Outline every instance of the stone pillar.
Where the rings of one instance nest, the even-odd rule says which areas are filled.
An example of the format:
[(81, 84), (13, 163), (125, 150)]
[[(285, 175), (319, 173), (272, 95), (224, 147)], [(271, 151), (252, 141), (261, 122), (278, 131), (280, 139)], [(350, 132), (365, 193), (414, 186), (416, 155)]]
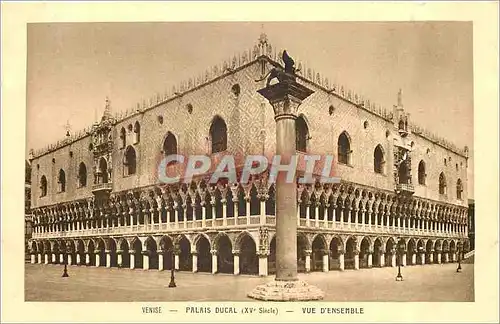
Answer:
[(123, 251), (122, 250), (118, 250), (116, 251), (117, 257), (117, 264), (118, 268), (121, 268), (123, 265), (123, 254), (122, 256)]
[(329, 272), (329, 255), (328, 251), (324, 251), (324, 253), (322, 257), (322, 271), (325, 272)]
[[(201, 209), (202, 215), (202, 225), (201, 225), (204, 229), (206, 226), (206, 211), (207, 207), (205, 202), (201, 201), (203, 202), (200, 202)], [(210, 208), (209, 206), (208, 208)]]
[(457, 262), (457, 253), (458, 252), (454, 251), (452, 253), (452, 262)]
[(287, 63), (287, 71), (277, 84), (270, 85), (257, 91), (270, 102), (273, 108), (276, 125), (276, 157), (280, 157), (279, 163), (276, 159), (273, 168), (277, 167), (278, 172), (275, 179), (276, 201), (276, 281), (256, 287), (248, 296), (256, 299), (281, 301), (293, 299), (298, 300), (315, 300), (322, 299), (324, 294), (318, 289), (303, 282), (298, 284), (297, 271), (297, 188), (296, 181), (287, 181), (287, 170), (295, 169), (296, 159), (296, 138), (295, 123), (298, 113), (298, 108), (304, 99), (310, 96), (314, 92), (301, 84), (297, 83), (292, 64)]
[(446, 252), (448, 251), (444, 252), (444, 257), (443, 260), (444, 258), (443, 262), (445, 263), (448, 263), (449, 259), (448, 258), (448, 252)]
[(56, 263), (56, 255), (57, 254), (53, 253), (51, 255), (51, 262), (49, 263), (54, 263), (52, 264)]
[(177, 254), (175, 254), (174, 257), (175, 270), (179, 270), (179, 266), (180, 264), (179, 259), (179, 255)]
[[(265, 225), (266, 223), (266, 207), (265, 205), (266, 201), (264, 197), (260, 199), (260, 222), (259, 220), (260, 225)], [(224, 224), (227, 225), (227, 224), (228, 223)]]
[(34, 264), (36, 260), (35, 261), (36, 257), (35, 254), (31, 254), (31, 264)]
[(407, 254), (406, 252), (402, 254), (401, 259), (402, 257), (401, 264), (404, 268), (407, 264)]
[(164, 269), (164, 251), (160, 250), (157, 251), (158, 255), (158, 271), (163, 271)]
[(391, 267), (396, 267), (396, 253), (392, 252), (391, 257)]
[(379, 261), (380, 267), (384, 267), (385, 265), (385, 253), (381, 253), (380, 256), (380, 263)]
[(141, 252), (143, 259), (143, 270), (149, 270), (149, 255), (148, 251), (141, 251)]
[(441, 264), (441, 252), (438, 252), (437, 255), (437, 263), (440, 264)]
[(64, 264), (64, 255), (65, 254), (61, 253), (59, 255), (59, 262), (60, 264)]
[(370, 251), (368, 253), (368, 260), (367, 260), (368, 262), (367, 267), (370, 268), (372, 267), (373, 259), (373, 253), (374, 252)]
[(340, 271), (344, 271), (345, 267), (344, 256), (344, 251), (339, 251), (339, 269)]
[(101, 266), (101, 264), (100, 251), (98, 251), (96, 250), (94, 254), (95, 254), (96, 261), (95, 266), (97, 267)]
[(249, 200), (250, 198), (245, 197), (246, 205), (246, 221), (247, 225), (250, 225), (250, 217), (251, 216), (250, 209), (250, 200)]
[(305, 253), (305, 270), (306, 272), (310, 272), (311, 270), (311, 250), (306, 250)]
[(423, 251), (421, 254), (421, 265), (424, 265), (425, 263), (425, 254)]
[(42, 254), (39, 253), (37, 256), (38, 260), (37, 263), (41, 264), (42, 262)]
[(359, 270), (359, 252), (361, 251), (355, 250), (354, 253), (354, 268), (355, 270)]
[(111, 267), (111, 252), (110, 250), (106, 250), (105, 252), (106, 256), (106, 267), (109, 268)]
[(68, 254), (68, 263), (66, 264), (71, 265), (73, 264), (72, 254)]
[(197, 252), (195, 251), (193, 252), (191, 252), (192, 258), (192, 272), (195, 273), (198, 271), (197, 264), (198, 263)]
[(217, 256), (217, 252), (216, 250), (212, 250), (211, 252), (212, 256), (212, 274), (216, 274), (218, 270), (217, 268), (218, 262)]
[(434, 258), (433, 259), (434, 253), (434, 251), (431, 251), (429, 257), (429, 261), (431, 264), (435, 261), (433, 260)]
[[(233, 271), (234, 275), (239, 275), (240, 273), (239, 252), (233, 252), (233, 258), (234, 262), (233, 267)], [(259, 271), (260, 273), (260, 268)]]
[(78, 252), (76, 255), (76, 263), (77, 265), (81, 265), (81, 256)]
[(412, 255), (412, 265), (415, 265), (416, 263), (417, 256), (416, 252), (413, 252)]
[(86, 265), (90, 265), (90, 255), (89, 253), (85, 253), (85, 260), (86, 258), (85, 263)]
[(258, 254), (259, 260), (259, 276), (267, 276), (268, 274), (268, 256), (265, 254), (260, 254), (259, 256)]
[(135, 269), (135, 251), (133, 250), (129, 250), (130, 269)]

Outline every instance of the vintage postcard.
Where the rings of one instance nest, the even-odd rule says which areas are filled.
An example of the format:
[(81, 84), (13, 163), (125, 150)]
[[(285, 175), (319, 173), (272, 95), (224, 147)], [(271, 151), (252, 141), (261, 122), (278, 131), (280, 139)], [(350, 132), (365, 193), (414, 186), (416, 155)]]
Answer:
[[(55, 322), (318, 322), (429, 321), (474, 322), (498, 320), (498, 180), (498, 139), (491, 136), (498, 132), (498, 56), (497, 2), (432, 4), (255, 3), (110, 3), (2, 4), (3, 207), (2, 212), (2, 321)], [(24, 200), (20, 195), (22, 158), (24, 162)]]

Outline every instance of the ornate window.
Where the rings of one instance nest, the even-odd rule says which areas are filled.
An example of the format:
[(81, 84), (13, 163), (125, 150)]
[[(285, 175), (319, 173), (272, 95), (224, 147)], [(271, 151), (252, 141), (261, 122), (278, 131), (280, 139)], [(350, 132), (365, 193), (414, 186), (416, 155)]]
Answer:
[(351, 161), (350, 160), (351, 153), (352, 153), (350, 145), (350, 141), (347, 133), (345, 131), (339, 136), (338, 141), (338, 163), (343, 164), (345, 164), (349, 165)]
[(136, 173), (136, 154), (135, 150), (132, 146), (128, 146), (125, 153), (124, 160), (124, 176), (127, 176), (132, 175)]
[(140, 125), (138, 121), (136, 121), (134, 125), (134, 144), (136, 144), (140, 142), (140, 135), (141, 129)]
[(302, 152), (307, 152), (307, 142), (309, 138), (309, 134), (308, 127), (305, 120), (303, 116), (299, 116), (296, 120), (295, 122), (296, 138), (296, 150)]
[(105, 158), (101, 158), (99, 162), (99, 166), (97, 175), (98, 183), (108, 183), (108, 177), (107, 162)]
[(170, 132), (168, 132), (164, 142), (163, 145), (163, 152), (165, 156), (178, 154), (177, 153), (177, 141), (175, 135), (174, 135)]
[(441, 172), (439, 178), (439, 194), (446, 194), (447, 189), (446, 180), (445, 176), (443, 172)]
[(399, 184), (409, 184), (408, 167), (406, 161), (402, 161), (399, 166), (398, 170)]
[(78, 186), (81, 187), (85, 187), (87, 184), (87, 170), (86, 166), (82, 161), (79, 166), (78, 179)]
[(425, 163), (422, 159), (419, 163), (418, 168), (418, 181), (419, 185), (425, 185), (426, 183), (426, 176)]
[(384, 154), (381, 144), (377, 145), (374, 151), (374, 171), (375, 173), (384, 174), (385, 161), (384, 156)]
[(211, 153), (216, 153), (224, 151), (227, 149), (227, 128), (226, 124), (222, 118), (217, 115), (213, 120), (210, 130), (211, 149)]
[(43, 175), (41, 178), (40, 184), (40, 188), (41, 192), (40, 197), (43, 197), (47, 195), (47, 180), (45, 176)]
[(126, 131), (124, 127), (122, 127), (120, 133), (120, 148), (125, 148), (126, 146)]
[(457, 180), (456, 191), (457, 199), (461, 200), (462, 198), (463, 187), (461, 179), (459, 179)]
[(58, 178), (59, 192), (65, 192), (66, 186), (66, 178), (64, 170), (60, 169), (59, 172)]

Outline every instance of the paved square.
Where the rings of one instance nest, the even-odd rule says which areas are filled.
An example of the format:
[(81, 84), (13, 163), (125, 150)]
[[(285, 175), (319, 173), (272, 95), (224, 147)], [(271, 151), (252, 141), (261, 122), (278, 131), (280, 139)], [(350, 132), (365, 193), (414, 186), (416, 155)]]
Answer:
[[(177, 288), (167, 288), (170, 278), (170, 271), (151, 271), (110, 268), (103, 268), (72, 266), (68, 267), (69, 278), (62, 278), (63, 266), (55, 265), (25, 264), (25, 301), (107, 301), (111, 302), (148, 301), (253, 301), (245, 295), (257, 285), (273, 279), (273, 275), (265, 278), (243, 275), (237, 276), (222, 274), (215, 275), (202, 273), (176, 272)], [(473, 264), (464, 264), (462, 273), (456, 273), (457, 264), (413, 266), (402, 268), (403, 282), (395, 282), (397, 268), (379, 268), (342, 271), (333, 271), (326, 273), (317, 272), (306, 274), (299, 274), (299, 278), (322, 289), (325, 293), (325, 301), (474, 301), (474, 271)]]

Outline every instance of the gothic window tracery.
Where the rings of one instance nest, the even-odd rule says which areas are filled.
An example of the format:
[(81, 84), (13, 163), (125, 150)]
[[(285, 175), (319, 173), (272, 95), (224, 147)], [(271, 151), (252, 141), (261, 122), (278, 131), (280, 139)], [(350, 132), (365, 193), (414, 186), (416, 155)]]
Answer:
[(446, 185), (446, 180), (445, 176), (443, 172), (441, 172), (439, 178), (439, 194), (441, 194), (445, 195), (446, 193), (447, 186)]
[(140, 142), (140, 135), (141, 129), (140, 125), (138, 121), (136, 121), (134, 125), (134, 144), (136, 144)]

